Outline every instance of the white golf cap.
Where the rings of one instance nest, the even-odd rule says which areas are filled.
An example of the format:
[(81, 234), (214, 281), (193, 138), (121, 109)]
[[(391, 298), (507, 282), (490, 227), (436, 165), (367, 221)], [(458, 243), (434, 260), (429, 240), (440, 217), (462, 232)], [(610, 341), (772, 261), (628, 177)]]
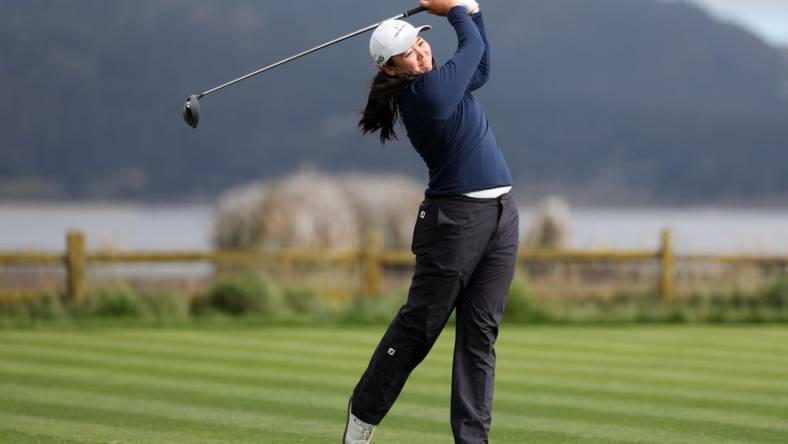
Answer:
[(370, 41), (370, 52), (374, 61), (378, 66), (382, 66), (393, 56), (403, 53), (414, 44), (420, 32), (431, 29), (429, 25), (422, 26), (417, 28), (406, 22), (401, 20), (386, 20), (379, 25), (372, 34)]

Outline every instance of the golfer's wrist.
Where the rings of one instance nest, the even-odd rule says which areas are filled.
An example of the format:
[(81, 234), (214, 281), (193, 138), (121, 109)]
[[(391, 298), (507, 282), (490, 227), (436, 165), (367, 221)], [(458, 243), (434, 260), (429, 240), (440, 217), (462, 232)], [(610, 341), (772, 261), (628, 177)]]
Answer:
[(456, 4), (450, 8), (448, 12), (447, 17), (452, 15), (453, 14), (463, 14), (467, 13), (467, 7), (461, 4)]
[(478, 13), (480, 9), (478, 1), (474, 0), (458, 0), (454, 5), (459, 5), (464, 7), (466, 14), (473, 15)]

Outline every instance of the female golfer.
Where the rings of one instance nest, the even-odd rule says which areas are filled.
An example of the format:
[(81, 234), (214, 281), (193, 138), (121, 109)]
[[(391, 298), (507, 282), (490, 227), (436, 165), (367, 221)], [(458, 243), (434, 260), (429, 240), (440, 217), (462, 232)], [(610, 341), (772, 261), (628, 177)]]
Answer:
[(370, 441), (373, 431), (391, 408), (411, 372), (426, 356), (452, 313), (456, 309), (456, 336), (452, 371), (451, 425), (456, 443), (487, 443), (490, 430), (495, 362), (494, 345), (514, 271), (518, 244), (518, 212), (510, 191), (512, 183), (509, 169), (498, 147), (484, 111), (471, 93), (485, 84), (489, 75), (489, 50), (478, 4), (472, 0), (422, 0), (420, 4), (434, 14), (447, 17), (457, 34), (459, 47), (451, 60), (441, 66), (435, 66), (430, 46), (419, 34), (429, 26), (416, 28), (403, 21), (388, 21), (381, 24), (371, 37), (370, 50), (379, 70), (373, 82), (367, 106), (359, 125), (364, 134), (379, 131), (381, 142), (397, 139), (393, 128), (400, 115), (410, 141), (429, 168), (429, 186), (417, 213), (411, 248), (416, 257), (415, 269), (406, 304), (400, 309), (373, 354), (369, 364), (350, 398), (344, 443), (362, 444)]

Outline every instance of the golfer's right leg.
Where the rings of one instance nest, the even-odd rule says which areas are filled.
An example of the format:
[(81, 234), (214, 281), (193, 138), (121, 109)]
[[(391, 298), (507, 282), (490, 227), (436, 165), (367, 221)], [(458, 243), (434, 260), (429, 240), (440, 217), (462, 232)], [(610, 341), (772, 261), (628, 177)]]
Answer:
[(360, 381), (354, 390), (351, 400), (351, 410), (354, 415), (366, 423), (375, 425), (379, 424), (392, 406), (413, 369), (423, 360), (437, 339), (442, 329), (448, 320), (461, 287), (460, 273), (424, 263), (420, 263), (417, 259), (416, 269), (410, 288), (407, 302), (396, 315), (373, 354), (370, 362)]

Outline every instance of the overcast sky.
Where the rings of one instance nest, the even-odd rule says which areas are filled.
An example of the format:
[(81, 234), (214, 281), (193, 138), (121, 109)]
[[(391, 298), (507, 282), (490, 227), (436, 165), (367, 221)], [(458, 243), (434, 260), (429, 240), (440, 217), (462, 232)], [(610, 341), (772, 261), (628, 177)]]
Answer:
[(719, 17), (745, 26), (773, 44), (788, 47), (788, 0), (690, 0), (691, 2), (699, 4)]

